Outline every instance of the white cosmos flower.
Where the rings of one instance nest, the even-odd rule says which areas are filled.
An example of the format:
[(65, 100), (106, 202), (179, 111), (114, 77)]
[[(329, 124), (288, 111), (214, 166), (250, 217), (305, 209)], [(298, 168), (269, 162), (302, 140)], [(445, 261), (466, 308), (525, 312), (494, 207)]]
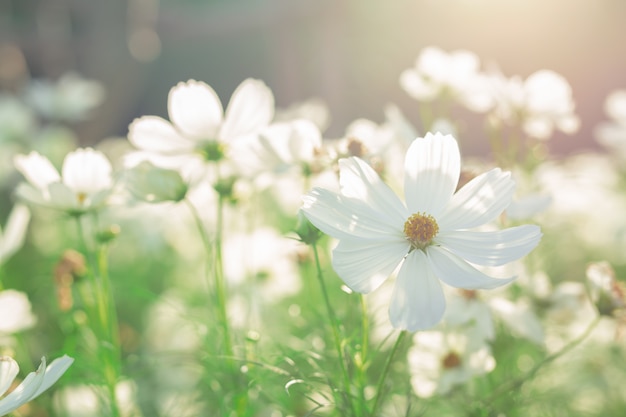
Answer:
[(303, 211), (309, 220), (322, 231), (340, 240), (333, 252), (333, 268), (352, 290), (362, 293), (373, 291), (400, 265), (389, 312), (393, 327), (414, 331), (431, 327), (442, 319), (445, 308), (445, 300), (440, 280), (454, 287), (469, 289), (488, 289), (504, 285), (515, 278), (499, 279), (485, 275), (469, 263), (490, 266), (503, 265), (524, 256), (537, 245), (541, 236), (539, 227), (530, 224), (497, 231), (474, 231), (470, 230), (493, 220), (510, 204), (514, 189), (510, 174), (496, 168), (476, 177), (455, 193), (460, 173), (460, 156), (457, 142), (451, 135), (429, 134), (424, 138), (418, 138), (409, 147), (405, 160), (404, 192), (406, 204), (402, 202), (380, 178), (372, 168), (356, 157), (340, 160), (340, 194), (316, 187), (304, 197)]
[(214, 161), (221, 160), (225, 157), (234, 157), (236, 153), (232, 148), (237, 140), (257, 133), (269, 124), (274, 114), (274, 99), (271, 91), (261, 80), (245, 79), (233, 93), (225, 113), (217, 93), (204, 82), (192, 80), (177, 85), (170, 90), (168, 98), (168, 111), (171, 122), (156, 116), (144, 116), (132, 122), (129, 128), (128, 138), (132, 144), (141, 150), (177, 159), (179, 164), (187, 165), (190, 157), (195, 160)]
[(27, 296), (25, 293), (11, 289), (0, 291), (0, 334), (10, 334), (22, 331), (32, 327), (36, 322), (36, 318), (32, 312), (32, 308)]
[(25, 206), (17, 203), (13, 208), (9, 216), (4, 231), (0, 226), (0, 265), (4, 263), (9, 258), (22, 247), (26, 235), (28, 224), (30, 220), (30, 210)]
[[(37, 397), (45, 391), (59, 379), (74, 361), (71, 357), (66, 355), (56, 359), (46, 367), (46, 361), (44, 357), (37, 371), (29, 373), (23, 381), (11, 392), (0, 400), (0, 416), (4, 416)], [(6, 393), (19, 371), (19, 366), (12, 358), (5, 356), (0, 356), (0, 396)]]
[(79, 214), (103, 207), (111, 193), (113, 185), (112, 166), (108, 160), (101, 152), (88, 148), (82, 148), (69, 153), (64, 159), (61, 175), (47, 158), (34, 151), (27, 155), (17, 155), (14, 162), (16, 167), (28, 181), (19, 185), (16, 192), (19, 197), (31, 203), (62, 210), (75, 214)]

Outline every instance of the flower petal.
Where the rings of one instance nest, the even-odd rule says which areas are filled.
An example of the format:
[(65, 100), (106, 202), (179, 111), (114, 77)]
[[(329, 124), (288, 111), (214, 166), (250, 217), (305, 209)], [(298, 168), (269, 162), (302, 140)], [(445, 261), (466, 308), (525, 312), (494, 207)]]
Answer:
[(73, 190), (78, 192), (91, 193), (106, 189), (111, 188), (113, 183), (112, 176), (112, 166), (108, 159), (100, 152), (89, 148), (77, 150), (68, 154), (65, 158), (62, 169), (63, 183)]
[(262, 81), (253, 79), (247, 79), (242, 82), (234, 92), (232, 96), (226, 112), (225, 119), (219, 134), (219, 139), (227, 142), (237, 137), (255, 133), (269, 124), (274, 114), (274, 97), (272, 92)]
[(42, 361), (38, 369), (34, 372), (29, 373), (23, 381), (10, 393), (5, 397), (0, 400), (0, 416), (3, 416), (25, 404), (33, 398), (42, 384), (44, 379), (46, 362), (44, 357)]
[(408, 251), (410, 246), (406, 240), (385, 238), (387, 239), (345, 239), (340, 241), (333, 251), (332, 265), (339, 276), (353, 291), (366, 294), (378, 288), (393, 272), (400, 263)]
[(528, 254), (538, 243), (542, 235), (539, 227), (534, 225), (525, 225), (498, 231), (481, 232), (463, 231), (455, 231), (443, 233), (436, 237), (436, 243), (443, 245), (451, 252), (472, 263), (487, 266), (499, 266), (520, 258)]
[(192, 152), (195, 147), (194, 142), (180, 135), (171, 123), (157, 116), (144, 116), (133, 121), (129, 127), (128, 139), (134, 146), (142, 150), (165, 154), (175, 155)]
[(405, 207), (399, 198), (380, 178), (373, 168), (361, 159), (356, 157), (339, 160), (341, 192), (344, 196), (361, 200), (378, 212), (382, 213), (386, 213), (398, 222), (392, 226), (402, 228), (404, 223), (410, 214)]
[(437, 277), (447, 284), (456, 288), (471, 289), (493, 289), (512, 282), (516, 277), (503, 279), (491, 277), (481, 272), (456, 255), (449, 252), (442, 248), (434, 246), (427, 247), (428, 258)]
[(211, 140), (215, 140), (223, 120), (223, 108), (220, 100), (213, 88), (203, 82), (192, 80), (187, 82), (178, 84), (170, 90), (168, 97), (168, 110), (171, 121), (184, 135), (198, 139)]
[(51, 362), (47, 367), (45, 373), (44, 379), (39, 388), (31, 398), (33, 399), (52, 386), (66, 371), (70, 367), (75, 360), (67, 355), (63, 355), (63, 356), (56, 359)]
[(453, 195), (441, 216), (437, 219), (441, 230), (467, 229), (479, 226), (493, 220), (499, 215), (510, 205), (516, 184), (511, 178), (510, 172), (503, 172), (499, 168), (495, 168), (474, 178)]
[(391, 217), (388, 213), (375, 211), (363, 201), (343, 196), (328, 190), (315, 187), (311, 192), (304, 196), (302, 210), (311, 223), (323, 232), (338, 239), (352, 239), (356, 238), (377, 239), (388, 237), (401, 240), (405, 239), (401, 225), (397, 227), (397, 218)]
[(423, 251), (415, 250), (406, 257), (398, 274), (393, 293), (389, 312), (392, 325), (396, 328), (412, 331), (428, 329), (432, 327), (442, 319), (445, 309), (445, 300), (443, 290), (439, 281), (433, 272)]
[(435, 134), (427, 133), (425, 137), (414, 140), (407, 152), (405, 160), (405, 178), (404, 189), (407, 206), (412, 213), (423, 212), (430, 214), (436, 217), (449, 201), (457, 186), (460, 174), (460, 154), (456, 140), (450, 135)]
[(10, 357), (6, 356), (0, 356), (0, 396), (2, 396), (10, 387), (12, 383), (17, 375), (19, 371), (19, 367), (16, 361)]
[(47, 158), (34, 151), (27, 155), (16, 155), (14, 161), (15, 166), (31, 184), (40, 189), (44, 189), (49, 184), (60, 180), (60, 176), (57, 170)]

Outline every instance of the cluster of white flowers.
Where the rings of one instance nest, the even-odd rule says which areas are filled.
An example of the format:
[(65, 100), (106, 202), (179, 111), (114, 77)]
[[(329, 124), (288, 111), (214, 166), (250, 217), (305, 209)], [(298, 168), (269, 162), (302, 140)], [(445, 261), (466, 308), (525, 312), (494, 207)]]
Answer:
[[(102, 213), (131, 212), (153, 229), (158, 229), (185, 260), (176, 270), (176, 286), (156, 297), (145, 328), (146, 350), (156, 354), (175, 352), (193, 357), (201, 348), (207, 326), (194, 318), (201, 315), (185, 302), (185, 291), (195, 293), (207, 283), (196, 278), (206, 271), (197, 258), (211, 255), (210, 263), (221, 264), (231, 297), (224, 301), (226, 317), (237, 331), (269, 331), (263, 313), (287, 300), (288, 316), (301, 321), (299, 302), (290, 303), (306, 288), (301, 267), (311, 263), (299, 242), (285, 238), (286, 222), (294, 223), (298, 212), (331, 239), (320, 241), (300, 235), (302, 242), (331, 246), (331, 265), (348, 293), (368, 294), (375, 327), (372, 336), (382, 341), (392, 330), (415, 332), (406, 359), (414, 393), (423, 398), (449, 394), (454, 388), (495, 369), (497, 354), (493, 348), (500, 330), (551, 352), (563, 347), (571, 337), (581, 334), (580, 315), (614, 319), (626, 309), (625, 292), (609, 263), (591, 263), (584, 255), (589, 247), (613, 247), (612, 262), (626, 246), (625, 197), (619, 190), (622, 171), (607, 163), (606, 155), (580, 156), (561, 163), (538, 161), (534, 166), (512, 166), (513, 174), (489, 163), (474, 162), (484, 173), (476, 174), (462, 164), (456, 127), (443, 112), (418, 124), (392, 104), (386, 107), (382, 124), (360, 118), (347, 126), (341, 138), (325, 138), (329, 110), (314, 100), (283, 111), (275, 109), (273, 91), (261, 80), (246, 79), (235, 89), (226, 108), (212, 87), (194, 79), (173, 86), (167, 99), (169, 120), (149, 114), (131, 122), (124, 145), (135, 147), (113, 158), (104, 148), (77, 148), (59, 160), (37, 151), (15, 152), (14, 165), (26, 180), (15, 188), (15, 196), (34, 207), (52, 208), (79, 221)], [(420, 53), (414, 67), (401, 73), (400, 85), (424, 106), (454, 102), (485, 115), (490, 129), (516, 128), (532, 139), (548, 139), (557, 131), (574, 134), (580, 124), (569, 85), (563, 77), (549, 70), (538, 71), (524, 79), (481, 70), (478, 56), (464, 49), (448, 53), (432, 46)], [(97, 86), (84, 82), (68, 87), (69, 79), (30, 93), (36, 109), (50, 117), (79, 120), (99, 99)], [(201, 392), (196, 389), (202, 377), (199, 367), (181, 368), (175, 364), (157, 368), (160, 411)], [(30, 375), (0, 403), (0, 416), (40, 394), (60, 377), (73, 360), (64, 357)], [(0, 338), (37, 325), (26, 295), (9, 288), (0, 292)], [(626, 94), (619, 90), (606, 101), (611, 122), (597, 129), (599, 141), (612, 148), (626, 149)], [(26, 206), (16, 205), (0, 238), (0, 265), (22, 246), (30, 215)], [(99, 389), (76, 385), (57, 394), (57, 408), (70, 415), (79, 396), (84, 402), (81, 408), (97, 414)], [(539, 254), (526, 266), (522, 260), (547, 238), (552, 251), (565, 247), (574, 260), (578, 281), (550, 278), (571, 271), (564, 262), (552, 262)], [(134, 409), (135, 383), (126, 380), (113, 388), (122, 408)], [(0, 393), (6, 392), (18, 371), (14, 360), (2, 357), (0, 364)], [(31, 123), (27, 117), (0, 126), (0, 134), (11, 135)], [(611, 203), (601, 216), (588, 220), (588, 215), (603, 202)], [(73, 100), (87, 91), (95, 93), (92, 101)], [(515, 194), (518, 176), (527, 199)], [(156, 245), (153, 231), (145, 234), (146, 244)], [(562, 231), (574, 224), (576, 229), (567, 231), (571, 241), (562, 240)], [(205, 241), (191, 236), (195, 224)], [(179, 413), (191, 415), (193, 404)], [(568, 256), (556, 253), (553, 259), (562, 260)], [(378, 319), (383, 304), (385, 320)], [(318, 339), (311, 346), (325, 346)]]

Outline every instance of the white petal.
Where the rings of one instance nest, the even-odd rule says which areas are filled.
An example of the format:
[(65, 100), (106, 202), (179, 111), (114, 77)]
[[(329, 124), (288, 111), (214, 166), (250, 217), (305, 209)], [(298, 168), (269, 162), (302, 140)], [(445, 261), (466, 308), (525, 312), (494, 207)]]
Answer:
[(47, 366), (42, 384), (39, 387), (39, 388), (31, 399), (34, 399), (51, 386), (62, 376), (71, 365), (74, 361), (74, 359), (64, 354), (63, 356), (54, 360)]
[(48, 188), (49, 197), (44, 205), (54, 208), (64, 210), (68, 210), (78, 209), (80, 206), (77, 194), (63, 183), (53, 183)]
[(106, 189), (111, 187), (113, 182), (112, 177), (112, 167), (108, 159), (100, 152), (89, 148), (77, 150), (68, 154), (65, 158), (62, 169), (63, 183), (73, 190), (78, 192), (91, 193)]
[(378, 174), (365, 162), (361, 159), (356, 157), (339, 160), (341, 192), (344, 196), (361, 200), (378, 212), (382, 213), (386, 213), (396, 221), (390, 226), (402, 228), (404, 223), (410, 214), (405, 207), (399, 198), (380, 178)]
[(25, 404), (33, 398), (43, 382), (45, 374), (45, 358), (42, 358), (42, 361), (37, 371), (29, 373), (23, 381), (10, 393), (5, 397), (0, 400), (0, 416), (3, 416)]
[(425, 254), (420, 250), (414, 250), (405, 259), (398, 274), (393, 293), (389, 311), (391, 323), (395, 328), (404, 329), (411, 331), (424, 330), (432, 327), (442, 319), (445, 309), (445, 299), (441, 285), (430, 266)]
[(17, 375), (19, 371), (19, 367), (17, 363), (10, 357), (6, 356), (0, 356), (0, 396), (2, 396), (10, 387), (13, 381)]
[(353, 198), (349, 198), (321, 188), (315, 188), (304, 196), (302, 210), (311, 223), (323, 232), (338, 239), (350, 239), (354, 238), (377, 239), (388, 237), (403, 240), (404, 236), (402, 226), (396, 227), (391, 226), (397, 223), (397, 219), (392, 218), (386, 213), (376, 212), (364, 202)]
[(456, 288), (471, 289), (493, 289), (512, 282), (516, 277), (503, 279), (490, 277), (475, 268), (459, 257), (441, 248), (434, 246), (427, 247), (428, 258), (437, 277), (447, 284)]
[(6, 259), (11, 256), (22, 247), (30, 218), (30, 210), (25, 206), (17, 203), (13, 208), (9, 216), (4, 234), (2, 234), (2, 230), (0, 228), (0, 265)]
[(128, 139), (134, 146), (142, 150), (165, 154), (169, 154), (173, 155), (191, 152), (195, 147), (195, 142), (184, 137), (167, 121), (159, 117), (153, 116), (144, 116), (133, 121), (129, 127)]
[(226, 112), (225, 119), (219, 134), (219, 139), (226, 142), (237, 137), (255, 133), (269, 124), (274, 114), (274, 98), (270, 89), (261, 80), (247, 79), (240, 84), (234, 92), (232, 96)]
[(28, 183), (22, 183), (17, 186), (15, 193), (20, 200), (38, 205), (45, 206), (48, 202), (48, 193), (46, 189), (42, 190), (35, 187)]
[(172, 123), (183, 133), (188, 136), (198, 139), (215, 140), (223, 119), (223, 108), (220, 100), (214, 89), (205, 83), (193, 80), (187, 82), (178, 84), (170, 90), (168, 97), (168, 110)]
[(27, 155), (16, 155), (14, 162), (15, 166), (31, 184), (40, 189), (44, 188), (49, 184), (60, 180), (60, 176), (58, 172), (47, 158), (34, 151)]
[(528, 254), (538, 243), (542, 235), (538, 226), (532, 225), (525, 225), (498, 231), (481, 232), (463, 231), (454, 231), (439, 235), (435, 238), (436, 243), (443, 245), (451, 252), (474, 264), (489, 266), (499, 266), (520, 258)]
[(425, 137), (416, 139), (410, 146), (407, 152), (405, 160), (405, 178), (404, 189), (407, 206), (412, 213), (423, 212), (430, 214), (436, 217), (448, 202), (456, 189), (460, 173), (460, 154), (456, 140), (451, 135), (433, 134), (427, 133)]
[(499, 168), (495, 168), (474, 178), (453, 195), (451, 200), (444, 210), (443, 214), (437, 219), (441, 230), (467, 229), (479, 226), (493, 220), (499, 215), (510, 205), (516, 184), (511, 178), (510, 172), (503, 172)]
[(361, 293), (368, 293), (376, 289), (394, 271), (408, 251), (410, 246), (406, 240), (386, 238), (388, 239), (342, 239), (333, 251), (332, 265), (339, 276), (352, 290)]

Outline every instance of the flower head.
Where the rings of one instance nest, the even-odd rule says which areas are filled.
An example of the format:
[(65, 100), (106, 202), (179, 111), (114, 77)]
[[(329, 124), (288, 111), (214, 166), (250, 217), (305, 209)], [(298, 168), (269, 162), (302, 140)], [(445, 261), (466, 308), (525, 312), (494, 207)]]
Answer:
[(65, 211), (75, 214), (79, 214), (103, 207), (112, 191), (113, 184), (112, 167), (108, 160), (101, 152), (88, 148), (82, 148), (68, 154), (64, 159), (61, 176), (48, 159), (33, 151), (28, 155), (17, 155), (15, 159), (15, 166), (29, 182), (18, 185), (17, 192), (19, 197), (32, 203)]
[(404, 191), (406, 204), (402, 202), (370, 166), (357, 157), (340, 160), (340, 194), (317, 187), (304, 197), (303, 212), (316, 227), (340, 241), (333, 251), (333, 268), (352, 290), (365, 294), (375, 289), (400, 265), (389, 312), (393, 327), (414, 331), (431, 327), (442, 319), (445, 308), (445, 300), (440, 280), (454, 287), (469, 289), (490, 289), (506, 284), (515, 278), (500, 279), (487, 276), (470, 264), (496, 266), (505, 264), (524, 256), (537, 245), (541, 236), (538, 226), (528, 225), (496, 231), (474, 231), (470, 230), (493, 220), (510, 204), (514, 189), (510, 174), (496, 168), (476, 177), (455, 193), (460, 173), (460, 157), (457, 142), (451, 135), (429, 134), (411, 143), (405, 159)]
[[(65, 354), (63, 357), (56, 359), (46, 367), (46, 361), (44, 357), (37, 371), (29, 373), (23, 381), (10, 393), (0, 400), (0, 416), (4, 416), (37, 397), (57, 381), (75, 360)], [(19, 371), (19, 365), (11, 358), (3, 355), (0, 359), (0, 396), (6, 393)]]

